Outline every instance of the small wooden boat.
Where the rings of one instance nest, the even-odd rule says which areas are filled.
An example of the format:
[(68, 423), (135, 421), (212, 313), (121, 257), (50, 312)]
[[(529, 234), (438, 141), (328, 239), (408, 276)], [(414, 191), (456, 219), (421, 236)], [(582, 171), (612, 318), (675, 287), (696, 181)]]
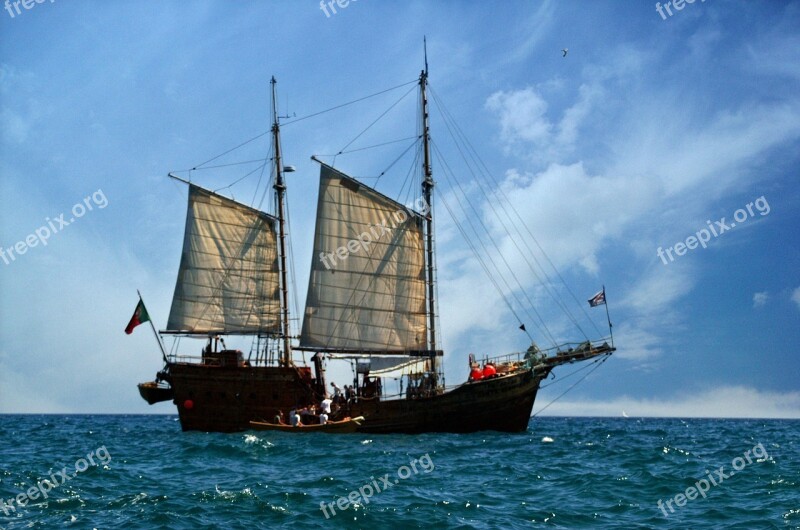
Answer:
[(251, 430), (272, 431), (301, 432), (315, 432), (344, 433), (355, 432), (364, 420), (364, 416), (360, 416), (353, 418), (349, 418), (339, 421), (329, 421), (325, 424), (316, 424), (295, 426), (255, 421), (250, 421), (249, 423)]
[(160, 402), (173, 400), (174, 396), (174, 391), (168, 384), (152, 381), (150, 382), (140, 383), (138, 387), (141, 397), (147, 401), (151, 405)]

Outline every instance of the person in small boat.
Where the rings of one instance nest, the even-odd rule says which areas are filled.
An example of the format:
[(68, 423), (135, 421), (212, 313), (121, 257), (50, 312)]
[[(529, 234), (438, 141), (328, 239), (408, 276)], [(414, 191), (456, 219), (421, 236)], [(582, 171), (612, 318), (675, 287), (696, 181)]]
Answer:
[(297, 409), (291, 409), (289, 417), (291, 426), (296, 427), (302, 426), (302, 423), (300, 417), (297, 413)]
[(299, 411), (299, 415), (302, 423), (308, 425), (315, 424), (317, 417), (316, 405), (312, 405), (309, 407), (305, 407)]
[(320, 415), (319, 418), (320, 422), (319, 420), (320, 425), (325, 425), (328, 421), (328, 414), (323, 411)]
[(323, 414), (330, 414), (331, 412), (331, 407), (332, 401), (330, 398), (326, 398), (322, 400), (321, 405), (321, 409)]
[(274, 419), (274, 423), (277, 424), (281, 425), (285, 425), (284, 415), (282, 411), (280, 411), (275, 415)]

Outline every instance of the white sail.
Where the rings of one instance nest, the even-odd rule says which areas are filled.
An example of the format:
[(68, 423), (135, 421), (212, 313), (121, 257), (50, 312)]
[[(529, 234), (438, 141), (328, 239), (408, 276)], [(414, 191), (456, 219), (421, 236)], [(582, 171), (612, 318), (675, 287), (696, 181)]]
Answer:
[(425, 350), (427, 342), (426, 314), (425, 305), (424, 248), (421, 215), (326, 165), (322, 164), (313, 257), (300, 345), (307, 347), (392, 351)]
[(168, 321), (168, 330), (190, 333), (233, 333), (248, 334), (276, 332), (280, 330), (279, 281), (277, 259), (277, 245), (273, 218), (269, 215), (190, 184), (187, 217), (183, 250), (173, 301)]

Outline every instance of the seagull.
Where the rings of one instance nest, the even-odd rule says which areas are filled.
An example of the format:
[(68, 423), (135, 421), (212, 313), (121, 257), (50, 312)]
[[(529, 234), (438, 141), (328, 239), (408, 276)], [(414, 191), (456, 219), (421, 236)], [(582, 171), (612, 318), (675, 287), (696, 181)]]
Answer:
[(563, 53), (562, 57), (566, 57), (566, 56), (568, 52), (568, 48), (564, 48), (566, 49), (562, 49), (562, 55)]

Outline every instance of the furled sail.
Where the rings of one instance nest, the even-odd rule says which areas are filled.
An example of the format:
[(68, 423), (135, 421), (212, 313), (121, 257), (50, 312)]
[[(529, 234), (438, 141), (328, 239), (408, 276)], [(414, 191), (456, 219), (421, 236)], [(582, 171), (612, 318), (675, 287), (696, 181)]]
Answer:
[(322, 163), (312, 264), (300, 346), (338, 349), (394, 351), (425, 350), (427, 341), (422, 215)]
[(399, 355), (386, 355), (382, 356), (372, 355), (347, 354), (329, 353), (327, 357), (334, 360), (355, 360), (357, 364), (357, 371), (371, 376), (392, 377), (396, 378), (406, 374), (412, 374), (430, 371), (430, 359), (427, 357), (414, 357)]
[(277, 260), (277, 243), (274, 225), (275, 219), (267, 214), (190, 184), (187, 217), (183, 250), (173, 301), (168, 321), (168, 330), (196, 334), (221, 333), (248, 334), (279, 332), (280, 326), (279, 275)]

